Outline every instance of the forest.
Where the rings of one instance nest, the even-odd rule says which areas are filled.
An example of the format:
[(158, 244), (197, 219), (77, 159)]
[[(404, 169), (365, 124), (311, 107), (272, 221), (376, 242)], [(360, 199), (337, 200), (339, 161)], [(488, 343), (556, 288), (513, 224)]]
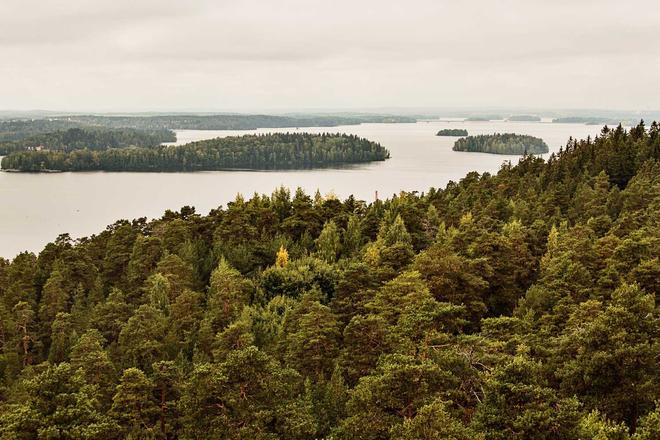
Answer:
[(639, 124), (629, 130), (604, 128), (598, 137), (571, 141), (547, 160), (529, 155), (514, 165), (506, 161), (497, 174), (471, 172), (459, 181), (421, 193), (402, 193), (371, 203), (279, 188), (270, 195), (237, 196), (234, 201), (203, 216), (188, 206), (154, 220), (120, 220), (93, 236), (76, 240), (62, 234), (38, 254), (23, 253), (10, 260), (0, 259), (0, 438), (133, 439), (484, 439), (657, 439), (660, 431), (659, 321), (657, 301), (660, 287), (660, 126)]
[(112, 129), (100, 127), (77, 127), (32, 135), (18, 140), (0, 142), (0, 154), (7, 154), (17, 151), (25, 151), (37, 148), (67, 152), (83, 149), (96, 150), (103, 150), (111, 148), (119, 148), (135, 146), (140, 147), (155, 147), (165, 142), (176, 142), (176, 136), (173, 131), (164, 129), (156, 130), (140, 130), (123, 128)]
[(442, 129), (437, 132), (436, 136), (468, 136), (468, 131), (464, 129)]
[(548, 145), (541, 139), (533, 136), (508, 133), (501, 134), (498, 133), (490, 135), (482, 135), (470, 136), (456, 140), (452, 151), (471, 152), (478, 152), (496, 154), (516, 155), (537, 154), (548, 153)]
[(2, 158), (2, 168), (6, 170), (30, 172), (75, 171), (128, 171), (157, 172), (227, 170), (234, 169), (269, 170), (292, 169), (302, 169), (379, 161), (389, 159), (389, 151), (379, 144), (352, 135), (336, 134), (277, 133), (262, 135), (249, 135), (210, 139), (177, 146), (136, 147), (95, 150), (88, 149), (68, 151), (25, 151), (15, 152)]
[(65, 131), (72, 128), (78, 128), (82, 126), (81, 124), (63, 120), (50, 120), (45, 119), (41, 120), (0, 120), (0, 155), (4, 155), (26, 148), (20, 143), (27, 138), (36, 137), (49, 133)]
[(146, 130), (170, 129), (221, 130), (241, 130), (263, 128), (308, 127), (331, 127), (341, 125), (356, 125), (369, 122), (376, 123), (391, 122), (416, 122), (414, 118), (402, 116), (386, 115), (354, 114), (345, 116), (339, 115), (321, 115), (307, 114), (291, 116), (228, 114), (193, 115), (177, 114), (173, 115), (164, 115), (142, 116), (134, 115), (128, 116), (90, 115), (70, 116), (66, 117), (72, 121), (84, 124), (120, 128), (132, 128)]
[(53, 116), (47, 119), (24, 119), (0, 120), (0, 155), (6, 155), (16, 151), (24, 151), (31, 147), (42, 145), (52, 150), (62, 150), (67, 151), (87, 148), (91, 150), (132, 146), (147, 147), (177, 140), (172, 130), (192, 129), (197, 130), (251, 130), (260, 128), (311, 127), (332, 127), (342, 125), (356, 125), (364, 123), (411, 123), (416, 121), (414, 117), (373, 114), (350, 113), (346, 114), (298, 114), (286, 116), (231, 114), (187, 115), (183, 114), (167, 115), (131, 115), (123, 116), (101, 115), (77, 115)]

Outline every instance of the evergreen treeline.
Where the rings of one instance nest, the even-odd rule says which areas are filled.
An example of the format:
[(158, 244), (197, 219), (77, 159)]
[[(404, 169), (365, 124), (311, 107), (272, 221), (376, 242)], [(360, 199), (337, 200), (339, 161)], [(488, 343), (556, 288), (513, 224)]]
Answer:
[(276, 133), (275, 134), (236, 136), (199, 141), (180, 146), (161, 146), (150, 148), (120, 148), (94, 151), (87, 149), (68, 152), (50, 151), (25, 151), (13, 153), (3, 158), (2, 169), (34, 172), (43, 171), (191, 171), (235, 169), (298, 169), (384, 160), (389, 158), (389, 151), (380, 145), (352, 135), (335, 134)]
[[(45, 139), (57, 145), (61, 141), (57, 137), (73, 128), (80, 128), (90, 133), (95, 132), (97, 137), (103, 132), (103, 128), (120, 130), (125, 136), (129, 134), (128, 129), (139, 130), (158, 137), (164, 137), (164, 142), (175, 141), (170, 135), (166, 135), (165, 130), (189, 129), (208, 130), (242, 130), (262, 128), (305, 127), (331, 127), (341, 125), (357, 125), (363, 123), (407, 123), (416, 122), (415, 118), (403, 116), (370, 114), (322, 115), (304, 115), (284, 116), (229, 114), (214, 115), (185, 115), (127, 116), (81, 115), (58, 116), (47, 119), (21, 119), (0, 121), (0, 156), (21, 150)], [(127, 146), (132, 145), (142, 146), (142, 143), (123, 143)], [(96, 142), (93, 136), (90, 142)]]
[(146, 116), (71, 116), (67, 118), (81, 123), (111, 127), (127, 127), (152, 130), (161, 129), (231, 130), (239, 130), (263, 128), (302, 127), (329, 127), (341, 125), (356, 125), (368, 122), (417, 122), (414, 118), (402, 116), (378, 115), (356, 115), (346, 116), (324, 115), (310, 115), (288, 116), (260, 115), (228, 114), (220, 114), (218, 115), (168, 115)]
[(505, 118), (501, 115), (493, 114), (491, 115), (483, 115), (471, 116), (466, 118), (465, 121), (472, 122), (485, 122), (495, 120), (501, 120)]
[(619, 124), (620, 120), (606, 117), (589, 116), (585, 117), (579, 116), (570, 116), (568, 117), (563, 117), (555, 118), (551, 121), (554, 123), (573, 123), (590, 125)]
[(654, 123), (648, 131), (642, 124), (628, 131), (604, 129), (598, 138), (574, 141), (548, 160), (526, 155), (515, 167), (505, 163), (497, 175), (470, 173), (459, 182), (424, 194), (404, 193), (370, 204), (279, 189), (270, 196), (237, 197), (235, 201), (202, 217), (187, 207), (156, 220), (119, 221), (96, 236), (74, 241), (64, 234), (36, 255), (24, 253), (9, 261), (0, 259), (0, 438), (55, 438), (448, 439), (656, 439), (660, 428), (658, 365), (660, 324), (656, 299), (660, 290), (660, 127)]
[(0, 143), (8, 142), (20, 140), (37, 135), (57, 131), (63, 131), (72, 128), (80, 128), (82, 124), (64, 119), (60, 120), (46, 119), (41, 120), (0, 120)]
[(548, 146), (542, 139), (527, 135), (522, 135), (510, 133), (498, 133), (490, 135), (482, 135), (470, 136), (456, 140), (452, 151), (471, 152), (478, 152), (496, 154), (516, 155), (535, 154), (542, 154), (548, 152)]
[(153, 130), (149, 131), (124, 128), (118, 129), (113, 129), (98, 127), (81, 127), (38, 134), (18, 140), (7, 142), (0, 142), (0, 154), (5, 154), (16, 151), (23, 151), (41, 147), (45, 149), (65, 152), (82, 149), (101, 150), (112, 148), (120, 148), (132, 146), (143, 147), (154, 147), (166, 142), (176, 142), (176, 134), (170, 130)]
[(80, 128), (82, 124), (65, 120), (12, 120), (0, 121), (0, 155), (5, 155), (23, 149), (20, 142), (27, 138), (34, 137), (48, 133), (67, 130), (71, 128)]
[(464, 129), (442, 129), (437, 132), (436, 136), (468, 136), (468, 131)]

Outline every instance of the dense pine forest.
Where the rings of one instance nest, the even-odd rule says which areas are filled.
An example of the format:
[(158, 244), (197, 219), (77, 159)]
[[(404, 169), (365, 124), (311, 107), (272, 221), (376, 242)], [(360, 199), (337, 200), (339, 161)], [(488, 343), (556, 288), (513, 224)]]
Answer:
[[(121, 116), (99, 115), (76, 115), (54, 116), (47, 119), (26, 119), (0, 120), (0, 156), (40, 145), (59, 150), (83, 149), (85, 142), (90, 150), (105, 147), (150, 146), (154, 143), (147, 139), (154, 136), (164, 142), (171, 142), (177, 140), (168, 131), (186, 129), (209, 130), (248, 130), (261, 128), (310, 127), (332, 127), (340, 125), (356, 125), (364, 123), (415, 123), (415, 118), (405, 116), (351, 113), (344, 115), (318, 114), (299, 114), (288, 116), (233, 114), (188, 115), (183, 114), (169, 115), (133, 115)], [(67, 148), (71, 143), (75, 144), (76, 148)], [(82, 133), (71, 129), (82, 129)], [(75, 139), (68, 139), (71, 135)]]
[(39, 120), (28, 119), (24, 120), (0, 120), (0, 141), (2, 143), (20, 140), (37, 135), (51, 132), (67, 130), (71, 128), (80, 128), (82, 124), (70, 121), (64, 119), (60, 120), (45, 119)]
[(48, 133), (65, 131), (74, 128), (81, 128), (81, 124), (63, 120), (10, 120), (0, 121), (0, 155), (8, 154), (14, 151), (19, 151), (27, 148), (22, 142), (28, 138), (35, 138)]
[(542, 154), (548, 152), (548, 145), (541, 139), (533, 136), (508, 133), (501, 134), (497, 133), (490, 135), (482, 135), (470, 136), (463, 138), (457, 140), (453, 147), (453, 151), (472, 152), (478, 152), (496, 154), (516, 155), (535, 154)]
[(437, 132), (436, 136), (468, 136), (468, 131), (464, 129), (442, 129)]
[(201, 216), (188, 206), (155, 220), (118, 221), (97, 235), (75, 241), (63, 234), (37, 254), (22, 253), (10, 261), (0, 259), (0, 438), (33, 438), (410, 439), (657, 439), (660, 431), (659, 321), (657, 302), (660, 283), (660, 129), (655, 123), (648, 129), (642, 124), (629, 130), (604, 128), (596, 139), (573, 140), (547, 160), (527, 155), (516, 165), (505, 163), (496, 175), (471, 173), (459, 181), (424, 193), (403, 193), (373, 203), (278, 189), (271, 195), (238, 196), (232, 203)]
[(112, 148), (120, 148), (133, 146), (142, 147), (154, 147), (166, 142), (176, 142), (176, 134), (170, 130), (140, 130), (123, 128), (119, 129), (112, 129), (100, 127), (79, 127), (32, 135), (19, 140), (0, 142), (0, 154), (7, 154), (11, 152), (33, 150), (37, 148), (67, 152), (80, 149), (101, 150)]
[(275, 133), (274, 134), (227, 137), (200, 141), (178, 146), (160, 146), (153, 148), (123, 148), (99, 150), (95, 151), (87, 149), (68, 152), (54, 151), (30, 151), (16, 152), (2, 158), (2, 169), (34, 172), (45, 171), (198, 171), (236, 169), (270, 170), (285, 169), (299, 169), (380, 161), (389, 158), (389, 151), (380, 145), (352, 135), (337, 134)]

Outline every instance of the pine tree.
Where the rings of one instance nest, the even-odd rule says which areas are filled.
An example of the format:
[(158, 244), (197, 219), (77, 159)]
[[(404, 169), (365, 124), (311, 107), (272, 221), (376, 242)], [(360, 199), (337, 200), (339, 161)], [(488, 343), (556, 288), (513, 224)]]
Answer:
[(27, 302), (20, 301), (12, 308), (13, 320), (16, 326), (16, 331), (17, 343), (22, 361), (23, 366), (32, 365), (35, 354), (35, 348), (39, 346), (39, 343), (35, 329), (35, 313)]
[(253, 288), (251, 283), (240, 274), (236, 269), (232, 268), (225, 259), (221, 259), (216, 269), (212, 272), (210, 282), (207, 303), (207, 308), (206, 317), (211, 323), (214, 332), (218, 332), (228, 325), (241, 311), (243, 307), (249, 303)]
[(152, 436), (156, 430), (155, 423), (159, 410), (153, 396), (154, 384), (142, 371), (136, 368), (129, 368), (123, 372), (113, 398), (111, 413), (121, 424), (123, 433), (133, 438), (143, 438)]
[(355, 256), (361, 248), (363, 244), (363, 238), (359, 218), (355, 215), (351, 215), (348, 220), (345, 232), (344, 230), (342, 245), (343, 253), (347, 256)]
[(114, 392), (116, 374), (116, 370), (108, 354), (103, 348), (105, 341), (102, 335), (96, 329), (92, 329), (82, 334), (70, 351), (71, 367), (77, 370), (82, 370), (86, 383), (97, 386), (100, 398), (100, 402), (103, 407), (110, 406)]
[(520, 354), (507, 363), (500, 366), (492, 373), (485, 386), (485, 399), (478, 407), (473, 422), (474, 428), (485, 433), (488, 439), (507, 439), (514, 435), (524, 438), (553, 439), (558, 438), (576, 438), (581, 416), (577, 399), (573, 398), (560, 399), (555, 390), (549, 387), (542, 373), (540, 364), (530, 359), (524, 354)]
[(316, 245), (316, 253), (318, 257), (330, 263), (332, 263), (336, 261), (341, 251), (341, 241), (337, 226), (333, 221), (328, 221), (321, 232), (315, 243)]
[(133, 315), (122, 328), (119, 338), (119, 347), (121, 348), (123, 365), (132, 366), (148, 371), (151, 367), (152, 363), (162, 358), (164, 354), (164, 340), (167, 327), (167, 321), (165, 316), (157, 309), (150, 305), (143, 305), (138, 308)]
[(292, 312), (288, 322), (285, 326), (286, 337), (284, 343), (286, 350), (285, 358), (288, 365), (295, 366), (302, 375), (314, 377), (319, 380), (330, 376), (338, 350), (339, 339), (340, 335), (336, 318), (329, 307), (325, 306), (314, 300), (310, 295), (306, 295), (302, 300), (298, 308)]
[(48, 362), (55, 364), (69, 360), (68, 359), (69, 353), (77, 337), (73, 325), (70, 314), (59, 312), (55, 318), (51, 327), (51, 343), (48, 358)]
[(75, 439), (116, 438), (117, 424), (103, 413), (100, 409), (95, 387), (86, 384), (81, 371), (76, 371), (67, 362), (54, 366), (46, 366), (43, 371), (28, 379), (24, 379), (21, 384), (26, 393), (25, 398), (9, 407), (0, 418), (0, 435), (7, 438), (66, 438)]
[(486, 438), (483, 434), (477, 433), (452, 416), (445, 403), (440, 400), (437, 400), (420, 408), (415, 417), (411, 418), (405, 419), (403, 423), (392, 428), (390, 438), (397, 440), (417, 439), (422, 440), (440, 440), (444, 439), (461, 440), (477, 440)]

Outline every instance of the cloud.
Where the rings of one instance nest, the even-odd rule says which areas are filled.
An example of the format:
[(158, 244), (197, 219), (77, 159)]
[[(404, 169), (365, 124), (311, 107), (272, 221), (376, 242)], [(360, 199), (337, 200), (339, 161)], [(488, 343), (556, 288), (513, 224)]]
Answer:
[(7, 108), (40, 108), (100, 110), (213, 109), (323, 107), (513, 105), (532, 106), (646, 108), (660, 105), (660, 93), (654, 85), (660, 71), (660, 52), (653, 47), (660, 38), (660, 10), (653, 1), (589, 1), (483, 0), (470, 2), (410, 0), (406, 2), (340, 0), (220, 1), (128, 0), (66, 1), (4, 0), (0, 4), (0, 106)]

